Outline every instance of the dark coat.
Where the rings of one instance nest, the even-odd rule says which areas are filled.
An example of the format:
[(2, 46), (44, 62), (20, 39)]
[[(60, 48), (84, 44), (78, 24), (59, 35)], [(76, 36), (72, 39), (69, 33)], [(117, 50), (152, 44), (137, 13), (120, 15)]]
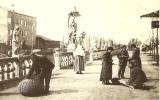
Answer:
[(27, 76), (27, 78), (29, 78), (33, 75), (40, 75), (42, 79), (44, 77), (45, 77), (46, 74), (52, 71), (52, 70), (55, 66), (53, 63), (48, 60), (46, 56), (38, 56), (34, 54), (33, 53), (32, 58), (33, 62), (32, 67), (31, 67)]
[(102, 67), (100, 77), (100, 81), (104, 81), (108, 80), (112, 78), (112, 63), (113, 59), (112, 61), (112, 56), (110, 52), (106, 52), (103, 57)]
[(135, 57), (137, 58), (131, 59), (129, 61), (129, 65), (130, 69), (137, 67), (142, 68), (141, 60), (140, 57)]
[(121, 51), (117, 56), (119, 60), (119, 66), (126, 66), (127, 64), (127, 63), (129, 56), (128, 51), (122, 51), (121, 49)]
[(134, 63), (134, 66), (131, 67), (137, 67), (142, 68), (142, 65), (140, 56), (140, 52), (139, 48), (135, 48), (133, 51), (133, 53), (131, 57), (129, 59), (129, 63)]
[(129, 81), (129, 84), (135, 87), (140, 86), (142, 86), (144, 82), (148, 81), (147, 80), (146, 75), (144, 72), (145, 71), (141, 71), (143, 70), (138, 67), (136, 67), (131, 69), (131, 73)]

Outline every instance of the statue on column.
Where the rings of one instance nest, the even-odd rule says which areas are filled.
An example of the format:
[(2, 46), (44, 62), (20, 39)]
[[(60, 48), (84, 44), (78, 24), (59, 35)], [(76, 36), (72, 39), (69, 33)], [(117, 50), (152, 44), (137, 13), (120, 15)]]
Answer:
[(13, 31), (12, 38), (12, 57), (19, 57), (17, 56), (21, 53), (27, 52), (25, 51), (26, 47), (26, 44), (24, 39), (21, 39), (20, 35), (20, 31), (21, 25), (17, 26), (16, 26)]
[(68, 39), (69, 37), (68, 42), (68, 49), (67, 47), (68, 51), (69, 52), (73, 52), (75, 49), (76, 39), (77, 25), (76, 21), (75, 20), (76, 17), (80, 16), (79, 12), (76, 10), (76, 7), (74, 7), (74, 10), (69, 13), (68, 16), (68, 25), (69, 31), (69, 35)]
[(77, 27), (77, 23), (75, 21), (75, 17), (72, 21), (72, 22), (69, 26), (69, 31), (70, 29), (69, 34), (69, 42), (73, 43), (74, 44), (75, 44), (76, 38)]
[(12, 57), (16, 57), (18, 54), (17, 53), (19, 49), (20, 45), (20, 26), (18, 26), (14, 28), (12, 36)]

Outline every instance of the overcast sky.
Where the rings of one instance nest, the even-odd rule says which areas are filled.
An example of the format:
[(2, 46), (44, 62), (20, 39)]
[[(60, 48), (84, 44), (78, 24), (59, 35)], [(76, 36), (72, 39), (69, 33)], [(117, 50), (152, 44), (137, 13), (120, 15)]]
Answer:
[(147, 18), (140, 19), (140, 15), (155, 11), (160, 9), (160, 0), (0, 0), (0, 5), (6, 7), (11, 8), (12, 3), (13, 4), (15, 5), (14, 9), (22, 13), (37, 17), (37, 34), (39, 34), (55, 40), (61, 40), (63, 39), (63, 35), (66, 37), (68, 33), (67, 25), (68, 13), (76, 6), (77, 10), (80, 12), (81, 16), (76, 19), (78, 27), (78, 33), (85, 31), (88, 35), (102, 37), (107, 39), (110, 38), (115, 40), (116, 42), (127, 43), (130, 38), (134, 37), (138, 37), (144, 41), (147, 38), (152, 35), (150, 27), (150, 20), (152, 19), (145, 19)]

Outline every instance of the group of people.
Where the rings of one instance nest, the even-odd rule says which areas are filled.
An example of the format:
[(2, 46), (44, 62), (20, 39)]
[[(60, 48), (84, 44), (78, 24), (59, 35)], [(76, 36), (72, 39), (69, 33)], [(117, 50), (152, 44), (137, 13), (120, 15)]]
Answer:
[[(118, 77), (117, 79), (119, 80), (125, 78), (124, 75), (125, 70), (128, 63), (128, 67), (130, 68), (130, 78), (127, 83), (129, 85), (133, 86), (135, 88), (139, 88), (143, 87), (144, 84), (143, 84), (147, 79), (145, 74), (143, 70), (142, 69), (142, 65), (140, 55), (140, 51), (138, 47), (137, 48), (135, 44), (132, 44), (131, 47), (133, 51), (132, 54), (132, 55), (130, 58), (128, 52), (125, 45), (123, 46), (122, 46), (121, 50), (117, 55), (117, 56), (119, 60), (119, 64)], [(107, 85), (112, 84), (112, 79), (113, 81), (112, 74), (112, 65), (114, 64), (112, 58), (112, 53), (113, 49), (112, 47), (108, 47), (106, 52), (103, 57), (102, 66), (102, 68), (100, 76), (100, 81), (102, 81), (102, 84)]]
[[(129, 62), (128, 66), (130, 69), (130, 78), (128, 82), (128, 84), (134, 87), (135, 88), (139, 88), (143, 86), (143, 84), (147, 79), (145, 74), (142, 70), (142, 66), (140, 56), (140, 50), (135, 46), (137, 45), (132, 45), (133, 49), (133, 53), (131, 57), (130, 58), (127, 49), (126, 51), (126, 46), (123, 46), (120, 53), (117, 56), (119, 60), (119, 64), (118, 79), (125, 78), (124, 75), (125, 69), (127, 65), (127, 62)], [(49, 91), (50, 78), (51, 78), (52, 71), (55, 66), (46, 56), (40, 55), (37, 53), (33, 53), (29, 56), (32, 58), (33, 62), (32, 66), (29, 71), (28, 76), (27, 74), (26, 78), (29, 79), (35, 76), (39, 76), (41, 80), (44, 84), (44, 93), (48, 93)], [(116, 82), (116, 80), (112, 78), (112, 64), (113, 66), (112, 53), (113, 49), (112, 47), (108, 47), (106, 52), (103, 57), (101, 74), (100, 75), (100, 81), (102, 81), (102, 84), (106, 85), (111, 84), (110, 79), (112, 82)], [(83, 56), (77, 55), (76, 54), (75, 61), (74, 70), (77, 71), (77, 74), (81, 74), (84, 69), (84, 67)]]

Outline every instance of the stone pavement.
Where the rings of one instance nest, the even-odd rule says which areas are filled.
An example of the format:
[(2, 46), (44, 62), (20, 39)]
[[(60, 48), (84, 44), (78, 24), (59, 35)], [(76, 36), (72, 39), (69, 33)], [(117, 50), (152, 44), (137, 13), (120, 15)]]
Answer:
[[(17, 87), (15, 87), (2, 91), (0, 91), (0, 100), (158, 100), (159, 98), (159, 67), (152, 64), (153, 62), (151, 57), (144, 54), (141, 54), (142, 62), (143, 69), (146, 73), (148, 80), (145, 84), (149, 87), (149, 90), (132, 89), (124, 86), (116, 85), (102, 85), (99, 79), (101, 69), (101, 65), (102, 61), (100, 60), (95, 61), (91, 63), (86, 63), (86, 67), (84, 72), (80, 75), (81, 74), (75, 74), (75, 72), (71, 69), (64, 69), (56, 71), (54, 71), (52, 77), (50, 85), (50, 93), (47, 95), (35, 97), (27, 97), (23, 96), (18, 92)], [(118, 61), (116, 57), (113, 57), (115, 65), (113, 65), (113, 77), (117, 77)], [(126, 81), (129, 77), (129, 68), (126, 68), (126, 70), (125, 75), (127, 79), (125, 79)]]

